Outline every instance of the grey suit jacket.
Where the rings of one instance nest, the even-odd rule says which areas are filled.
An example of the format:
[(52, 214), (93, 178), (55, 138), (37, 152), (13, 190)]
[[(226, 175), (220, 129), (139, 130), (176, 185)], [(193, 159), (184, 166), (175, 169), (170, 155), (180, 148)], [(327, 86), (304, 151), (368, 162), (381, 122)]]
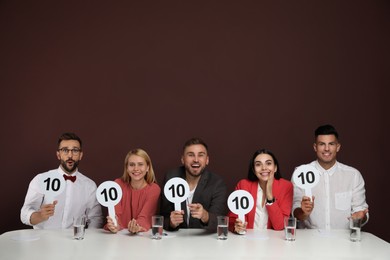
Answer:
[[(172, 231), (182, 228), (204, 228), (212, 232), (215, 232), (217, 227), (217, 216), (227, 214), (227, 189), (226, 185), (220, 176), (210, 172), (206, 168), (201, 176), (193, 197), (192, 203), (200, 203), (209, 213), (209, 223), (204, 223), (199, 219), (195, 219), (190, 216), (188, 225), (185, 221), (175, 229), (170, 228), (170, 214), (174, 209), (174, 204), (168, 201), (164, 194), (164, 189), (162, 188), (160, 212), (164, 217), (164, 229)], [(167, 173), (164, 180), (164, 185), (170, 179), (174, 177), (179, 177), (185, 179), (185, 170), (184, 165)], [(180, 207), (185, 211), (184, 220), (188, 219), (187, 218), (186, 201), (183, 201)]]

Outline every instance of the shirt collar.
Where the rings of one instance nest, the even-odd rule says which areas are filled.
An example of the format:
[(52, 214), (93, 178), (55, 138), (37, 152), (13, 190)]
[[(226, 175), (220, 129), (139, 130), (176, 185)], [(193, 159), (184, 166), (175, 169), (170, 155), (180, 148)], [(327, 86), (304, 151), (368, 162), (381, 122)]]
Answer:
[(71, 176), (77, 176), (78, 174), (78, 168), (73, 174), (69, 174), (64, 171), (61, 167), (60, 165), (58, 168), (58, 172), (59, 171), (61, 175), (64, 174)]
[(330, 176), (332, 176), (336, 171), (338, 167), (338, 162), (336, 161), (334, 165), (330, 168), (327, 170), (325, 170), (319, 163), (317, 159), (315, 162), (315, 164), (316, 168), (320, 171), (320, 175), (327, 174)]

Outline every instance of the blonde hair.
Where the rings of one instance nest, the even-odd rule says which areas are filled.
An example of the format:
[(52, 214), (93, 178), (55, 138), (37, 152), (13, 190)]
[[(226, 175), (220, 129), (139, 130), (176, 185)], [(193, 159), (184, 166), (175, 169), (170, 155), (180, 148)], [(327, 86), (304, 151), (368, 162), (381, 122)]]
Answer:
[(125, 158), (124, 165), (124, 174), (123, 172), (122, 180), (127, 183), (130, 183), (131, 179), (127, 171), (129, 157), (132, 155), (136, 155), (141, 157), (145, 160), (147, 165), (149, 168), (145, 176), (145, 179), (148, 184), (152, 183), (156, 183), (156, 180), (151, 160), (148, 154), (143, 150), (138, 148), (132, 150), (128, 152)]

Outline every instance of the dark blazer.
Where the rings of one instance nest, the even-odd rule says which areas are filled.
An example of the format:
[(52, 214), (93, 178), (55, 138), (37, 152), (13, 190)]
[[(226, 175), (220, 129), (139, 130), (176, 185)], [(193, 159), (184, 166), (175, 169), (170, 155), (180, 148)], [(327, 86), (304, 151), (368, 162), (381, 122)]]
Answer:
[[(161, 197), (160, 212), (164, 217), (164, 229), (172, 231), (182, 228), (204, 228), (213, 232), (217, 230), (217, 216), (227, 214), (227, 189), (226, 185), (220, 176), (210, 172), (206, 168), (201, 176), (193, 197), (192, 203), (200, 203), (209, 213), (209, 223), (204, 223), (199, 219), (195, 219), (190, 216), (188, 226), (185, 220), (175, 229), (170, 228), (170, 214), (174, 209), (174, 204), (167, 200), (164, 194), (164, 188), (161, 189), (162, 192)], [(168, 180), (174, 177), (186, 178), (184, 165), (178, 168), (167, 173), (165, 177), (163, 188)], [(184, 220), (188, 219), (187, 218), (186, 201), (182, 201), (181, 206), (182, 210), (184, 210)]]

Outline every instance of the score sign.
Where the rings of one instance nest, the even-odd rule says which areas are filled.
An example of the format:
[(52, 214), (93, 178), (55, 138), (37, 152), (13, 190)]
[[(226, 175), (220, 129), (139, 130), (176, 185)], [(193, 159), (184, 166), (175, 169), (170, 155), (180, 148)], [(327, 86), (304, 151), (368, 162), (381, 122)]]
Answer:
[(236, 190), (229, 195), (227, 203), (230, 211), (238, 215), (238, 217), (244, 224), (245, 220), (245, 214), (249, 213), (253, 208), (254, 204), (254, 200), (252, 195), (247, 191), (243, 190)]
[(118, 183), (117, 183), (113, 181), (106, 181), (102, 183), (101, 183), (97, 189), (96, 194), (97, 199), (100, 204), (108, 208), (108, 212), (113, 221), (115, 226), (117, 226), (116, 216), (115, 212), (115, 208), (114, 206), (119, 203), (122, 197), (122, 190)]
[(64, 178), (59, 172), (60, 171), (54, 170), (56, 171), (50, 171), (41, 175), (39, 181), (41, 191), (44, 195), (45, 197), (44, 198), (45, 202), (49, 203), (53, 203), (54, 198), (63, 192), (65, 188), (66, 184), (66, 182)]
[(309, 197), (311, 200), (312, 196), (312, 191), (311, 193), (312, 188), (316, 186), (318, 183), (320, 178), (320, 174), (318, 170), (313, 166), (309, 165), (302, 165), (298, 167), (294, 170), (293, 177), (293, 182), (300, 188), (304, 189), (305, 191), (305, 195)]
[(175, 211), (180, 211), (181, 209), (181, 202), (185, 201), (188, 197), (190, 191), (188, 183), (183, 179), (179, 177), (174, 177), (167, 181), (167, 182), (164, 187), (164, 194), (168, 201), (174, 203)]

